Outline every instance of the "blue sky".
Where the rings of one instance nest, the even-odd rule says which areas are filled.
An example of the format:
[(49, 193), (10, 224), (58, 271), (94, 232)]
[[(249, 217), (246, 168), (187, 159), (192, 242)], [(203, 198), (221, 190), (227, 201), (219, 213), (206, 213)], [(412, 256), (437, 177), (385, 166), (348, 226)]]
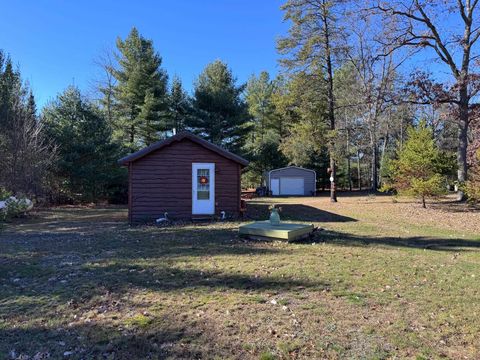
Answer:
[(289, 25), (282, 22), (283, 16), (279, 8), (282, 2), (273, 0), (225, 0), (137, 1), (118, 1), (108, 0), (86, 1), (48, 0), (42, 1), (25, 0), (3, 2), (0, 26), (0, 48), (10, 54), (14, 62), (19, 65), (24, 79), (29, 81), (40, 107), (73, 82), (83, 90), (90, 91), (99, 72), (94, 62), (106, 49), (113, 49), (117, 37), (125, 37), (133, 26), (137, 27), (142, 35), (154, 41), (155, 47), (163, 58), (163, 66), (172, 77), (176, 73), (182, 80), (186, 88), (190, 89), (194, 80), (208, 62), (218, 59), (226, 61), (240, 81), (246, 81), (251, 74), (266, 70), (273, 74), (278, 73), (277, 56), (275, 47), (276, 39), (287, 31)]

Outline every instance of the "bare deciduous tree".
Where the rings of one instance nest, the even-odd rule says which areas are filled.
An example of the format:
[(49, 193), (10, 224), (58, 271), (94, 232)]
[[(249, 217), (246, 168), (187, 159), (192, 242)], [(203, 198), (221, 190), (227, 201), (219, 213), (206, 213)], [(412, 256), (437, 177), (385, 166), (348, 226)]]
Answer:
[[(455, 95), (446, 100), (456, 108), (458, 127), (458, 149), (457, 153), (458, 175), (458, 183), (464, 183), (467, 178), (467, 160), (468, 132), (475, 106), (474, 102), (478, 91), (478, 75), (473, 72), (476, 62), (480, 57), (480, 53), (477, 44), (480, 37), (480, 22), (476, 12), (479, 0), (446, 0), (441, 2), (437, 0), (402, 0), (384, 1), (372, 0), (373, 5), (370, 9), (382, 15), (386, 23), (392, 23), (396, 26), (390, 26), (385, 34), (385, 42), (390, 52), (407, 47), (424, 50), (430, 50), (441, 63), (445, 64), (454, 80), (453, 85), (449, 86), (449, 94)], [(459, 191), (459, 200), (464, 198), (463, 192)]]
[(12, 101), (12, 110), (9, 115), (9, 123), (4, 134), (5, 136), (2, 148), (4, 154), (0, 159), (0, 167), (2, 170), (0, 178), (0, 183), (15, 194), (23, 193), (23, 194), (37, 197), (46, 195), (46, 191), (49, 187), (47, 183), (47, 179), (50, 171), (54, 165), (57, 153), (56, 147), (47, 137), (42, 123), (38, 121), (35, 111), (33, 99), (31, 94), (27, 107), (22, 101), (22, 97), (14, 97)]
[(105, 110), (107, 121), (110, 126), (114, 125), (114, 91), (117, 81), (113, 74), (113, 71), (116, 67), (113, 50), (105, 50), (102, 54), (97, 57), (94, 61), (100, 72), (99, 79), (94, 81), (94, 89), (100, 102)]
[(402, 64), (401, 60), (395, 62), (392, 55), (382, 56), (383, 49), (373, 39), (368, 37), (372, 32), (368, 23), (356, 17), (355, 24), (350, 27), (350, 46), (346, 52), (347, 58), (352, 65), (359, 88), (359, 92), (355, 94), (356, 109), (357, 115), (360, 119), (360, 124), (365, 128), (368, 138), (371, 155), (371, 190), (375, 192), (378, 188), (379, 152), (379, 143), (383, 136), (383, 144), (382, 159), (387, 143), (390, 117), (393, 100), (396, 95), (397, 68)]

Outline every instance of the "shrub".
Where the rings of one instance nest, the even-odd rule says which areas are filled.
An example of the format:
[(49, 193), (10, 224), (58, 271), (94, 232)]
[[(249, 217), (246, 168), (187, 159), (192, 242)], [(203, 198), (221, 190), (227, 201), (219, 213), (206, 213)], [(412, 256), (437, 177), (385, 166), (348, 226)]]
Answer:
[(476, 203), (480, 203), (480, 150), (478, 150), (476, 156), (476, 162), (472, 167), (470, 171), (469, 180), (465, 183), (464, 190), (469, 201)]
[(444, 174), (446, 169), (439, 165), (444, 163), (442, 154), (439, 150), (434, 140), (433, 136), (432, 129), (426, 126), (425, 122), (421, 122), (416, 128), (412, 127), (408, 129), (408, 139), (403, 146), (397, 152), (397, 159), (393, 160), (388, 164), (389, 170), (389, 174), (382, 190), (394, 190), (401, 194), (416, 197), (421, 199), (423, 207), (426, 207), (425, 199), (428, 197), (434, 197), (443, 194), (446, 190)]
[(480, 203), (480, 182), (475, 182), (470, 180), (466, 182), (465, 187), (465, 192), (469, 202), (478, 203)]
[(18, 199), (14, 196), (10, 196), (6, 197), (9, 193), (3, 189), (0, 192), (0, 198), (4, 205), (0, 210), (0, 221), (4, 222), (5, 221), (10, 218), (12, 218), (24, 213), (32, 208), (33, 206), (32, 202), (28, 199), (24, 198)]
[(0, 201), (3, 201), (10, 197), (12, 195), (11, 192), (7, 191), (5, 188), (1, 187), (0, 188)]
[[(5, 188), (1, 187), (0, 188), (0, 201), (4, 201), (11, 196), (11, 193), (6, 190)], [(0, 223), (5, 221), (7, 217), (7, 213), (6, 209), (2, 210), (1, 208), (0, 210)], [(1, 228), (1, 223), (0, 226)]]

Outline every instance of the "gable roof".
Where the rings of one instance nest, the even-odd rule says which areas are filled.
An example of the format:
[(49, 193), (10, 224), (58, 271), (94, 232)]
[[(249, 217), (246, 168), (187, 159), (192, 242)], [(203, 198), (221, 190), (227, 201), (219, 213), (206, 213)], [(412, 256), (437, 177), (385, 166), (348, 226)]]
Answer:
[(249, 162), (245, 159), (226, 150), (187, 131), (183, 131), (164, 140), (155, 143), (138, 151), (120, 159), (118, 163), (122, 165), (128, 165), (128, 163), (135, 161), (149, 154), (154, 151), (159, 150), (165, 147), (181, 141), (187, 139), (203, 147), (224, 157), (240, 164), (243, 166), (247, 166)]
[(305, 168), (293, 165), (288, 165), (290, 166), (274, 169), (270, 170), (269, 173), (276, 171), (288, 169), (293, 168), (301, 170), (306, 171), (312, 172), (316, 174), (315, 170)]

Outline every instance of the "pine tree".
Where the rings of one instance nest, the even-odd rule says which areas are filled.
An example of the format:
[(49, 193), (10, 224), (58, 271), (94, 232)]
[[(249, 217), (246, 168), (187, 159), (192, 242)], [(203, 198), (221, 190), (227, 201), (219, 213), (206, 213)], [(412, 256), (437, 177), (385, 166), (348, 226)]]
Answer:
[(12, 131), (15, 123), (12, 121), (14, 113), (19, 107), (22, 102), (22, 98), (26, 95), (26, 90), (23, 88), (19, 71), (14, 70), (10, 57), (6, 56), (0, 50), (0, 128), (4, 134)]
[[(326, 92), (322, 90), (317, 97), (326, 95), (327, 105), (327, 117), (330, 130), (334, 132), (336, 128), (334, 88), (333, 77), (336, 64), (338, 66), (340, 55), (343, 49), (343, 41), (342, 36), (344, 32), (338, 21), (344, 0), (288, 0), (282, 7), (285, 13), (284, 18), (292, 23), (287, 36), (278, 41), (278, 49), (285, 57), (280, 61), (287, 69), (293, 72), (303, 71), (320, 78), (324, 78)], [(336, 162), (334, 151), (335, 144), (333, 134), (330, 138), (330, 170), (331, 182), (330, 201), (337, 202), (336, 187)]]
[(139, 125), (138, 134), (142, 141), (145, 145), (149, 145), (159, 140), (159, 132), (165, 130), (165, 127), (158, 122), (159, 118), (159, 100), (155, 96), (153, 92), (149, 90), (145, 94), (144, 101), (139, 114), (138, 113)]
[(37, 108), (35, 98), (32, 91), (30, 90), (28, 97), (26, 108), (26, 112), (28, 119), (28, 121), (33, 122), (37, 121), (36, 120)]
[(324, 81), (305, 72), (299, 72), (283, 80), (281, 86), (276, 90), (274, 98), (276, 110), (283, 119), (283, 135), (279, 150), (287, 157), (289, 164), (315, 169), (318, 175), (317, 179), (323, 184), (328, 178), (327, 170), (328, 165), (325, 161), (328, 141), (327, 106), (326, 97), (317, 95), (325, 92)]
[(56, 174), (60, 181), (60, 189), (67, 199), (86, 201), (97, 201), (102, 198), (106, 198), (115, 186), (121, 187), (125, 179), (123, 170), (118, 167), (116, 162), (120, 156), (120, 148), (112, 139), (112, 132), (103, 114), (98, 107), (83, 97), (78, 89), (72, 86), (67, 89), (45, 108), (42, 114), (42, 120), (49, 135), (59, 147), (59, 156)]
[(247, 111), (247, 107), (241, 96), (245, 87), (244, 85), (237, 86), (235, 77), (225, 63), (217, 60), (207, 66), (197, 79), (195, 86), (193, 102), (194, 110), (194, 116), (189, 122), (189, 126), (213, 143), (223, 146), (233, 151), (239, 151), (242, 145), (243, 137), (249, 129), (245, 125), (249, 116)]
[(11, 59), (0, 50), (0, 176), (0, 186), (15, 194), (25, 194), (29, 196), (40, 196), (44, 194), (47, 187), (47, 177), (56, 151), (50, 147), (42, 127), (37, 118), (35, 100), (31, 90), (22, 81), (20, 71), (14, 69)]
[(136, 28), (133, 28), (125, 40), (117, 38), (117, 47), (120, 54), (117, 54), (118, 68), (111, 68), (112, 74), (117, 81), (113, 89), (115, 113), (114, 128), (116, 137), (133, 152), (142, 146), (151, 144), (159, 138), (159, 132), (166, 130), (168, 100), (167, 87), (167, 74), (161, 67), (162, 59), (159, 54), (155, 52), (152, 41), (141, 36)]
[(248, 123), (250, 130), (245, 139), (244, 150), (250, 161), (249, 171), (245, 176), (245, 180), (252, 186), (258, 186), (264, 176), (266, 171), (286, 165), (286, 159), (279, 150), (279, 146), (281, 140), (279, 124), (282, 120), (275, 111), (274, 96), (276, 89), (276, 82), (271, 80), (269, 74), (263, 70), (258, 77), (252, 75), (247, 84), (245, 97), (248, 106), (248, 110), (251, 117)]
[(169, 97), (169, 130), (175, 130), (177, 132), (184, 130), (192, 114), (192, 107), (191, 100), (183, 88), (181, 81), (176, 75), (173, 79)]
[(249, 113), (252, 117), (251, 119), (254, 133), (262, 137), (265, 130), (274, 126), (276, 121), (275, 107), (272, 99), (274, 94), (276, 85), (270, 78), (269, 74), (265, 71), (262, 71), (258, 77), (252, 76), (249, 80), (246, 87), (246, 99)]
[(445, 192), (445, 183), (441, 168), (442, 164), (441, 153), (438, 148), (433, 137), (432, 129), (426, 126), (425, 122), (422, 121), (417, 127), (410, 127), (407, 132), (408, 139), (398, 151), (397, 154), (398, 159), (392, 160), (390, 166), (392, 178), (391, 186), (401, 194), (418, 197), (422, 200), (422, 204), (425, 209), (426, 205), (425, 198), (437, 196)]

